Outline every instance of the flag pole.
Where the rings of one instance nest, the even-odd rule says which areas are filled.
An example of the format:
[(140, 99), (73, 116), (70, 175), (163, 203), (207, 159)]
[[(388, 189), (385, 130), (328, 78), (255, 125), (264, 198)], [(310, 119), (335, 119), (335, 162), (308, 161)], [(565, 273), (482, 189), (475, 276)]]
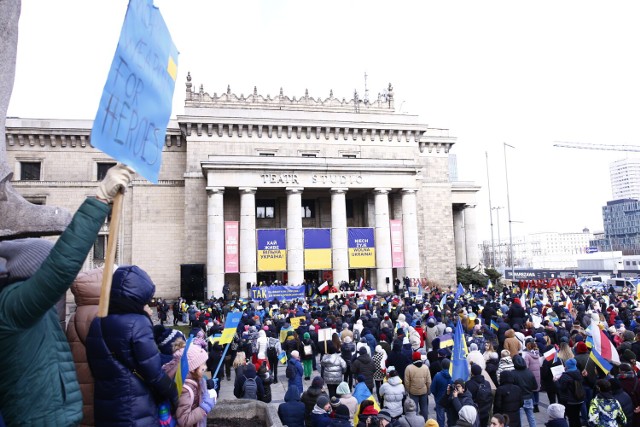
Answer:
[(213, 373), (212, 379), (218, 378), (217, 377), (217, 375), (221, 366), (224, 361), (224, 359), (228, 350), (230, 346), (231, 342), (229, 342), (225, 347), (225, 348), (222, 355), (214, 374)]
[(110, 298), (110, 292), (112, 283), (113, 267), (115, 260), (115, 256), (119, 231), (120, 220), (123, 197), (124, 195), (123, 190), (118, 191), (113, 200), (109, 233), (107, 245), (107, 253), (104, 265), (102, 282), (97, 317), (106, 317), (108, 313)]

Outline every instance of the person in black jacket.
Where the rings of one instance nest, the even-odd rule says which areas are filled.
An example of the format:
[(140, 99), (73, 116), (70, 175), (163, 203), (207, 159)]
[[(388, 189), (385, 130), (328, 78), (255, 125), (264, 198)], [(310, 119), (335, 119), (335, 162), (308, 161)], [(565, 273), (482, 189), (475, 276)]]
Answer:
[(352, 372), (354, 376), (361, 374), (365, 376), (365, 382), (371, 393), (373, 393), (374, 383), (373, 376), (376, 368), (372, 358), (368, 355), (366, 349), (362, 346), (359, 351), (359, 355), (352, 364)]
[[(581, 427), (580, 414), (580, 409), (585, 397), (576, 396), (575, 390), (582, 386), (583, 380), (582, 374), (577, 368), (577, 363), (575, 359), (568, 359), (565, 363), (565, 367), (566, 371), (557, 379), (556, 384), (559, 402), (565, 406), (566, 412), (570, 427)], [(575, 383), (579, 383), (578, 387)]]
[(529, 423), (529, 427), (535, 427), (536, 425), (535, 419), (533, 411), (534, 406), (533, 399), (533, 392), (538, 390), (538, 385), (533, 373), (527, 369), (526, 364), (522, 356), (516, 355), (512, 358), (515, 370), (512, 371), (513, 377), (516, 385), (520, 387), (522, 391), (522, 397), (524, 401), (523, 408), (524, 411)]
[(497, 388), (494, 399), (494, 413), (506, 414), (509, 418), (509, 427), (520, 427), (520, 409), (523, 405), (522, 391), (520, 387), (516, 385), (513, 376), (513, 371), (503, 371), (500, 376), (501, 385)]
[(255, 379), (256, 384), (257, 388), (257, 399), (260, 400), (264, 398), (264, 392), (265, 392), (263, 383), (261, 379), (257, 374), (254, 364), (248, 363), (242, 370), (238, 369), (236, 378), (234, 386), (234, 396), (239, 399), (248, 398), (245, 395), (245, 390), (244, 385), (247, 379)]
[(478, 408), (478, 414), (480, 421), (480, 426), (484, 427), (488, 425), (489, 417), (493, 404), (493, 394), (490, 383), (486, 380), (482, 374), (482, 369), (480, 365), (474, 364), (471, 368), (471, 377), (465, 384), (466, 388), (471, 395), (473, 400)]
[(305, 425), (311, 426), (311, 413), (317, 401), (317, 398), (321, 395), (325, 395), (329, 400), (329, 396), (325, 393), (324, 388), (324, 381), (321, 376), (317, 376), (313, 378), (311, 385), (301, 396), (301, 400), (305, 407)]

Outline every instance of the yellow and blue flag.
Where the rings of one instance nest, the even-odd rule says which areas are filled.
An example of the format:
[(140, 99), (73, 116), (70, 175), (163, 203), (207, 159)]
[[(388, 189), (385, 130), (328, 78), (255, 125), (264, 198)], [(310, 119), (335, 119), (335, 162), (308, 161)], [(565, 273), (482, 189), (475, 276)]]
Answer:
[(492, 330), (498, 331), (499, 327), (496, 321), (492, 319), (491, 322), (491, 329), (494, 329)]
[(612, 368), (614, 366), (610, 363), (599, 354), (595, 348), (592, 348), (590, 355), (590, 359), (606, 374), (608, 374)]
[(183, 389), (183, 385), (189, 371), (187, 354), (188, 350), (193, 338), (188, 338), (182, 355), (178, 362), (175, 378), (174, 379), (178, 393), (179, 398)]
[(225, 321), (225, 326), (220, 338), (218, 342), (222, 345), (225, 344), (231, 343), (236, 332), (237, 328), (242, 316), (242, 312), (232, 312), (227, 314), (227, 317)]
[(460, 320), (458, 320), (454, 335), (454, 344), (452, 358), (450, 367), (451, 377), (454, 381), (460, 379), (467, 381), (469, 378), (469, 365), (467, 359), (468, 352), (465, 335), (463, 331), (462, 325)]
[(286, 352), (282, 351), (278, 356), (279, 361), (283, 364), (286, 364), (287, 362), (287, 357)]
[(455, 295), (456, 302), (460, 296), (464, 295), (465, 291), (464, 288), (461, 283), (458, 283), (458, 286)]
[(452, 335), (453, 334), (445, 334), (440, 337), (440, 348), (444, 348), (451, 347), (454, 345), (454, 341)]

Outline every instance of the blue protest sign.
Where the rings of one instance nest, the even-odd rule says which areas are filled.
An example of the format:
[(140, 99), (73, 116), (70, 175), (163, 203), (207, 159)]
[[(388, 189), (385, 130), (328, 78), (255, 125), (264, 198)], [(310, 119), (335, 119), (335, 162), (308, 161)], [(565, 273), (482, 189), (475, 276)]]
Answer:
[(178, 53), (160, 12), (153, 4), (153, 0), (130, 0), (118, 44), (102, 95), (91, 133), (91, 144), (115, 159), (130, 166), (151, 182), (157, 183), (166, 131), (171, 112), (171, 107), (177, 72)]

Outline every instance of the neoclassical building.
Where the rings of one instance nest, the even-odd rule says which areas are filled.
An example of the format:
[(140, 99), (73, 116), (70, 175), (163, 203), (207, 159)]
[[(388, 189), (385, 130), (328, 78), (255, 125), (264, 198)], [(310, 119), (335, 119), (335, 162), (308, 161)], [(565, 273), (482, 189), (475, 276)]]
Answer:
[[(203, 285), (207, 295), (220, 296), (225, 281), (241, 295), (247, 296), (247, 285), (275, 279), (298, 285), (305, 280), (368, 280), (377, 290), (388, 291), (396, 277), (425, 277), (446, 286), (455, 284), (456, 265), (477, 265), (479, 261), (475, 224), (475, 201), (478, 185), (450, 180), (449, 150), (456, 140), (447, 129), (429, 127), (418, 116), (395, 112), (392, 86), (374, 101), (337, 99), (331, 91), (329, 98), (299, 97), (259, 95), (255, 87), (249, 96), (233, 94), (229, 88), (220, 95), (192, 89), (191, 75), (187, 76), (184, 113), (168, 124), (159, 183), (155, 186), (139, 176), (126, 191), (117, 252), (117, 263), (141, 265), (156, 282), (158, 296), (171, 298)], [(93, 196), (98, 181), (115, 161), (90, 145), (91, 120), (7, 119), (7, 145), (10, 164), (14, 165), (14, 186), (29, 201), (75, 210), (84, 198)], [(107, 221), (87, 261), (87, 269), (104, 261), (109, 225)]]

